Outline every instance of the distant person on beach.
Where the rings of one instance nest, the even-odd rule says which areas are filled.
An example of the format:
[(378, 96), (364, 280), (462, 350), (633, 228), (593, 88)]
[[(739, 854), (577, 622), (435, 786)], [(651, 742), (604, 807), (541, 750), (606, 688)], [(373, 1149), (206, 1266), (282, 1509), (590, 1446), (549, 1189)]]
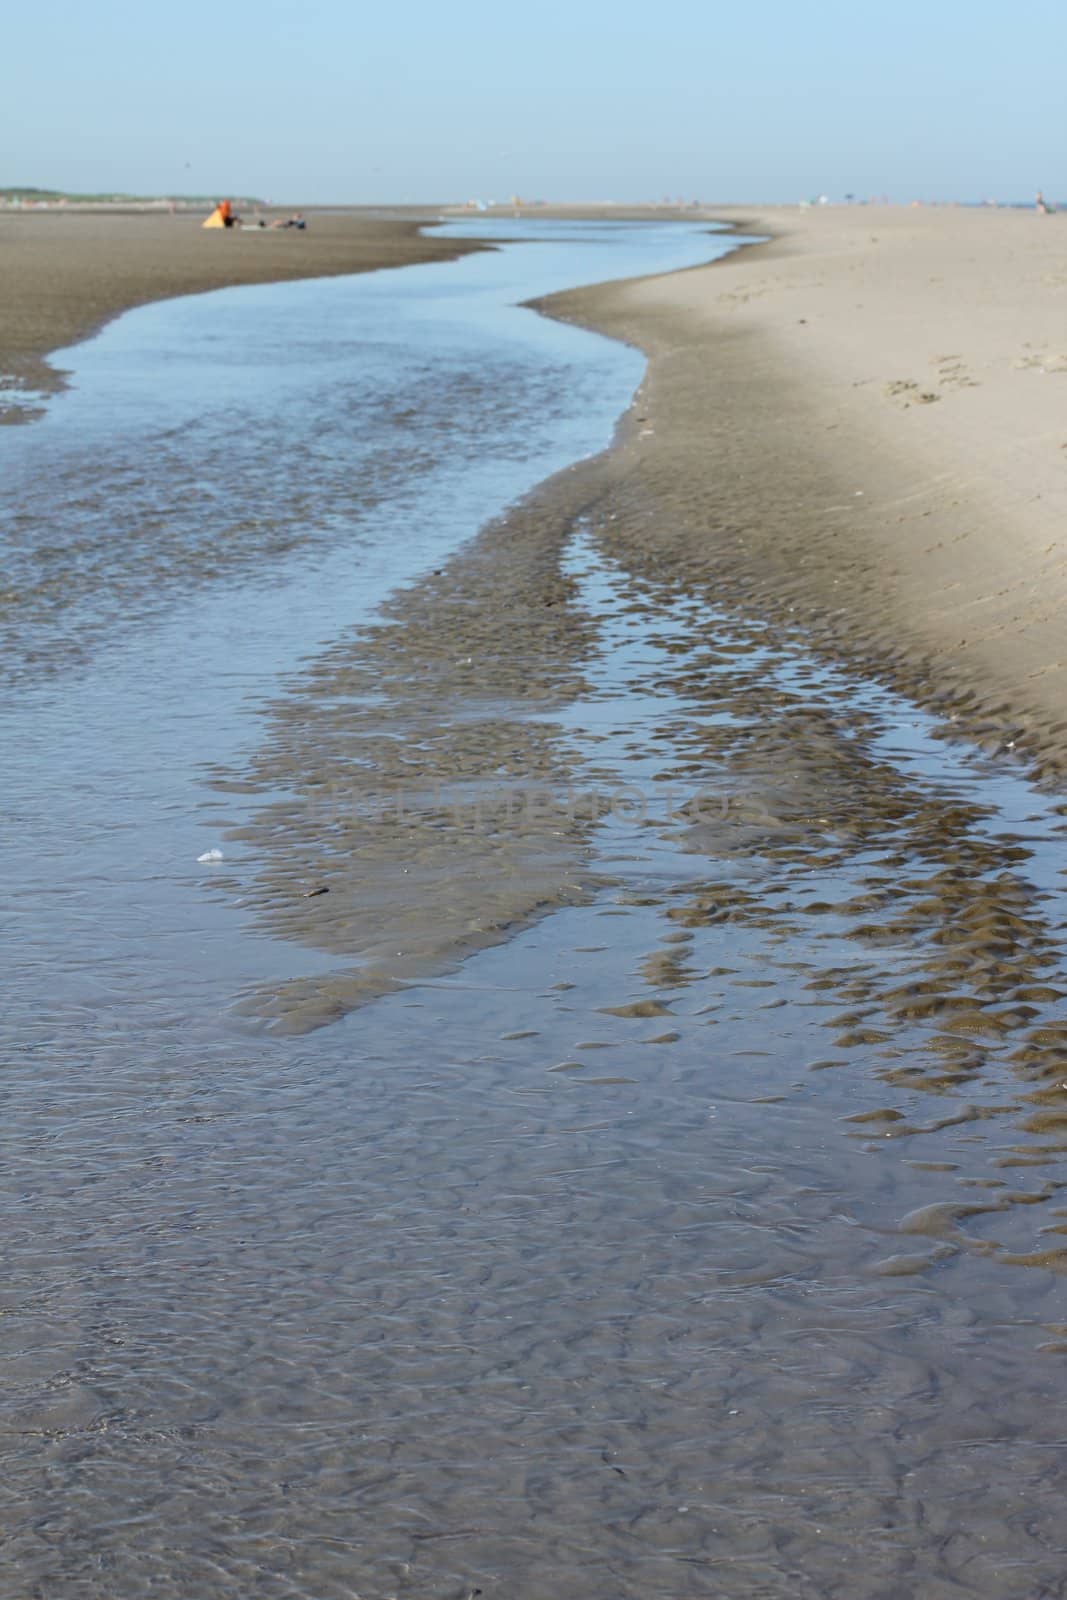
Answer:
[(226, 199), (217, 203), (214, 209), (201, 225), (204, 229), (233, 228), (242, 226), (242, 219), (234, 212), (230, 201)]
[(300, 213), (296, 213), (286, 218), (276, 218), (268, 225), (274, 229), (288, 229), (293, 228), (301, 230), (306, 230), (306, 221)]
[(1040, 214), (1047, 215), (1051, 213), (1051, 208), (1046, 201), (1040, 188), (1035, 195), (1035, 209)]

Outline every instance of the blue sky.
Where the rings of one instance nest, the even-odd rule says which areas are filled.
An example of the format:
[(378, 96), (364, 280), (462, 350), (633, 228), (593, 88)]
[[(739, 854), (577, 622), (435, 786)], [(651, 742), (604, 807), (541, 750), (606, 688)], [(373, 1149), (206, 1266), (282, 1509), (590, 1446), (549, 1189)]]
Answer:
[(1040, 185), (1051, 195), (1067, 197), (1064, 80), (1067, 75), (1067, 6), (1060, 0), (811, 1), (549, 0), (510, 9), (498, 0), (376, 0), (191, 0), (165, 7), (139, 0), (36, 0), (12, 8), (4, 25), (5, 83), (0, 112), (0, 182), (99, 190), (258, 194), (281, 201), (420, 201), (470, 198), (655, 199), (668, 194), (721, 202), (887, 193), (893, 198), (1026, 198)]

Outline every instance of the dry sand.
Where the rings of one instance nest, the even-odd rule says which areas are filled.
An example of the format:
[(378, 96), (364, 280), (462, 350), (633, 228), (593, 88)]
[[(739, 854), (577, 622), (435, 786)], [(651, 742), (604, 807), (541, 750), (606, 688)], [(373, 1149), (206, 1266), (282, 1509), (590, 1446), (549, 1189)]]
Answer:
[(546, 309), (638, 344), (651, 358), (650, 373), (616, 456), (617, 548), (631, 562), (705, 581), (722, 598), (804, 623), (821, 642), (889, 668), (910, 693), (969, 710), (969, 727), (997, 743), (1015, 742), (1061, 773), (1067, 758), (1067, 623), (1067, 322), (1067, 217), (989, 210), (860, 208), (716, 213), (772, 240), (702, 269), (555, 297)]
[[(77, 212), (9, 212), (0, 214), (0, 387), (48, 392), (62, 385), (61, 376), (42, 358), (89, 336), (111, 317), (144, 302), (242, 284), (345, 274), (428, 261), (453, 259), (478, 246), (421, 236), (420, 227), (437, 219), (438, 212), (380, 208), (308, 213), (307, 230), (240, 229), (204, 231), (197, 216)], [(12, 407), (1, 420), (26, 420), (26, 413)]]

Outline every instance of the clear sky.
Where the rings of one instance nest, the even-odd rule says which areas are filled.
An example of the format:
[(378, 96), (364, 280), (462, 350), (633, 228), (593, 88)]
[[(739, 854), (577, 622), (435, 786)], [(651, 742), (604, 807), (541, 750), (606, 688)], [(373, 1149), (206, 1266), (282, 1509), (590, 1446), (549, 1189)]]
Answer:
[(253, 193), (281, 201), (414, 201), (506, 197), (633, 200), (677, 196), (724, 202), (888, 193), (891, 198), (1028, 198), (1038, 185), (1055, 198), (1067, 196), (1067, 3), (1063, 0), (912, 0), (540, 0), (519, 7), (496, 0), (239, 0), (23, 0), (9, 8), (4, 25), (4, 90), (0, 106), (0, 183), (99, 191)]

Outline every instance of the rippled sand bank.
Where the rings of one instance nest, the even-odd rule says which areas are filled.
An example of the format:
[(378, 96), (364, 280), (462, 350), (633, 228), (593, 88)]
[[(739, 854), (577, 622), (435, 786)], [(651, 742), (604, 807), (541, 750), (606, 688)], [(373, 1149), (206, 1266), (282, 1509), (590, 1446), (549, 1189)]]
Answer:
[(982, 739), (1024, 748), (1060, 774), (1067, 763), (1067, 344), (1063, 332), (1067, 217), (987, 210), (858, 207), (716, 213), (772, 240), (705, 269), (556, 297), (546, 309), (637, 344), (652, 357), (648, 379), (616, 460), (621, 509), (614, 535), (631, 560), (657, 572), (671, 571), (759, 613), (802, 621), (823, 645), (893, 674), (907, 693), (952, 704)]
[[(630, 577), (765, 628), (768, 640), (878, 677), (988, 752), (1027, 758), (1031, 772), (1059, 781), (1067, 749), (1062, 711), (1064, 546), (1056, 518), (1067, 470), (1049, 424), (1059, 400), (1052, 365), (1034, 396), (1034, 362), (1010, 357), (1014, 345), (1047, 348), (1058, 303), (1056, 220), (1009, 214), (861, 210), (755, 216), (737, 222), (780, 237), (688, 272), (575, 291), (541, 303), (548, 314), (597, 326), (650, 352), (650, 370), (612, 451), (553, 480), (432, 578), (395, 598), (386, 627), (341, 645), (278, 706), (275, 734), (252, 783), (291, 794), (248, 832), (259, 843), (307, 836), (311, 863), (299, 880), (334, 873), (330, 903), (290, 901), (291, 861), (264, 875), (255, 899), (273, 926), (360, 961), (360, 976), (283, 1002), (288, 1024), (326, 1018), (390, 982), (439, 968), (587, 888), (589, 817), (570, 811), (520, 833), (456, 797), (488, 796), (522, 773), (532, 785), (584, 782), (573, 739), (550, 739), (544, 719), (566, 714), (596, 653), (596, 619), (579, 608), (562, 562), (579, 521)], [(845, 780), (858, 747), (816, 737), (791, 704), (786, 719), (766, 730), (756, 792), (795, 817), (857, 805), (854, 834), (866, 836), (874, 804), (887, 840), (896, 824), (896, 774), (886, 767), (862, 805)], [(440, 857), (439, 896), (385, 923), (367, 874), (407, 860), (409, 876)], [(928, 391), (888, 377), (941, 331), (969, 354), (940, 355)], [(405, 710), (380, 727), (381, 702), (352, 713), (350, 697), (383, 682)], [(409, 774), (423, 786), (400, 823), (378, 803)], [(341, 794), (348, 809), (320, 827), (321, 796)], [(718, 752), (690, 766), (697, 783), (715, 774)], [(993, 295), (1004, 314), (983, 328), (983, 297)], [(759, 707), (736, 689), (734, 714), (751, 719)], [(943, 838), (958, 850), (968, 828), (961, 816)], [(776, 776), (788, 768), (795, 776), (787, 797)], [(352, 918), (351, 895), (364, 896), (364, 917)], [(1025, 457), (1016, 448), (1026, 427), (1033, 434)], [(627, 782), (625, 761), (610, 781)]]
[[(1063, 1573), (1056, 1398), (1067, 1336), (1064, 805), (1007, 746), (1018, 712), (988, 709), (904, 624), (895, 638), (858, 576), (879, 577), (869, 548), (837, 607), (825, 528), (801, 493), (832, 487), (829, 464), (807, 459), (803, 385), (783, 399), (743, 350), (715, 366), (682, 317), (614, 452), (562, 473), (276, 687), (256, 747), (215, 766), (210, 825), (240, 815), (213, 886), (229, 910), (326, 955), (326, 972), (254, 987), (236, 1029), (187, 1014), (163, 986), (205, 914), (160, 915), (156, 888), (137, 896), (158, 923), (164, 1025), (146, 1028), (135, 1003), (146, 976), (87, 962), (95, 988), (24, 1015), (6, 1098), (13, 1208), (7, 1293), (8, 1397), (2, 1410), (10, 1561), (21, 1593), (214, 1596), (221, 1585), (270, 1595), (545, 1596), (737, 1595), (855, 1597), (1059, 1594)], [(1055, 736), (1035, 712), (1018, 739), (1054, 778)], [(94, 928), (101, 889), (92, 878), (72, 905), (74, 931)], [(670, 293), (752, 269), (742, 263), (668, 281)], [(697, 404), (713, 370), (733, 403)], [(597, 291), (579, 311), (658, 287)], [(821, 552), (808, 583), (795, 534)], [(856, 663), (912, 690), (897, 696)]]

